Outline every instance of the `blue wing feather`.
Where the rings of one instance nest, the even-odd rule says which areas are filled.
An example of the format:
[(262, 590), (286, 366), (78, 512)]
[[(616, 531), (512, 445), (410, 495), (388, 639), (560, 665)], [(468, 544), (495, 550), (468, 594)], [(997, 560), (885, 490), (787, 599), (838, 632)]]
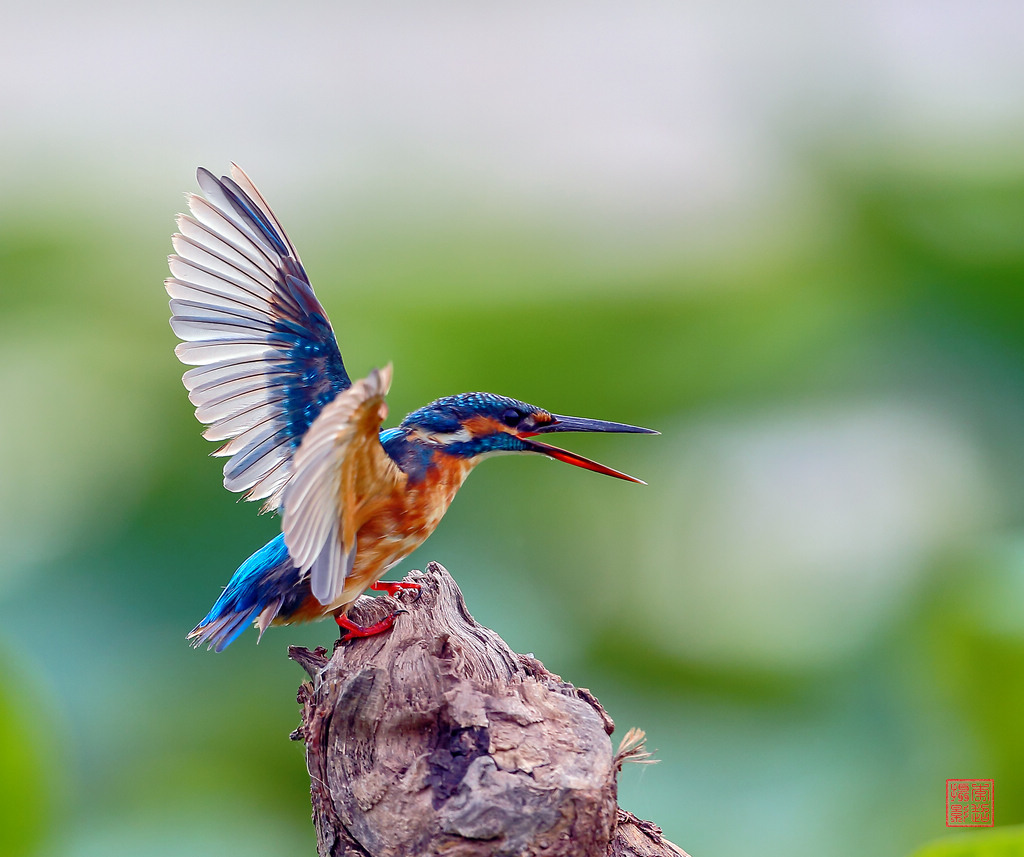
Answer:
[(271, 243), (276, 251), (283, 257), (288, 257), (289, 250), (274, 228), (244, 191), (230, 178), (225, 176), (219, 181), (227, 197), (231, 201), (237, 212), (255, 226)]

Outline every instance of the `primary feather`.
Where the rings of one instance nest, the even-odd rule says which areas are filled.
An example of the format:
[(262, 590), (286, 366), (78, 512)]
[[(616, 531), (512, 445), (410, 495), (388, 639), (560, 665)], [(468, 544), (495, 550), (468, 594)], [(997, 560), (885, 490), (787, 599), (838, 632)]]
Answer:
[(182, 362), (200, 367), (186, 372), (183, 379), (199, 420), (207, 425), (206, 438), (227, 442), (216, 454), (230, 456), (224, 468), (224, 484), (230, 491), (247, 492), (246, 499), (266, 500), (265, 508), (279, 508), (283, 491), (292, 475), (292, 459), (303, 437), (328, 402), (351, 385), (326, 313), (315, 296), (297, 253), (274, 214), (242, 170), (232, 164), (231, 175), (218, 179), (202, 168), (197, 177), (206, 198), (189, 195), (190, 215), (180, 215), (166, 288), (171, 298), (172, 328), (183, 341), (175, 350)]

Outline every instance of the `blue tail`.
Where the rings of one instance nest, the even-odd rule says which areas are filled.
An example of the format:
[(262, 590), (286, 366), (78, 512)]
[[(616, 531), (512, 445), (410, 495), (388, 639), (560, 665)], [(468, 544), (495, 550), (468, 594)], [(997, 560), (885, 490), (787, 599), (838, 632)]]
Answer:
[(308, 579), (302, 580), (291, 559), (281, 534), (258, 550), (239, 567), (207, 615), (187, 636), (195, 647), (205, 644), (219, 653), (236, 639), (250, 623), (257, 623), (261, 635), (277, 615), (288, 615), (296, 610), (310, 593)]

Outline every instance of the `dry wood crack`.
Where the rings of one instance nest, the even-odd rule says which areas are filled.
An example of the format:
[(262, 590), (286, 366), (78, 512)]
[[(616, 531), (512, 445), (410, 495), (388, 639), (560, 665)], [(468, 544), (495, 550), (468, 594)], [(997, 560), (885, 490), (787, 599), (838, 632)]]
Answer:
[[(326, 651), (292, 647), (289, 653), (312, 678), (298, 690), (303, 719), (291, 737), (305, 742), (315, 828), (321, 857), (372, 857), (522, 855), (597, 857), (680, 855), (685, 853), (661, 837), (659, 828), (616, 807), (617, 762), (609, 738), (615, 724), (590, 692), (563, 681), (532, 657), (514, 653), (497, 634), (474, 621), (453, 578), (440, 566), (432, 562), (423, 573), (413, 572), (407, 579), (421, 583), (420, 593), (402, 592), (398, 597), (407, 612), (388, 633), (339, 645), (329, 660)], [(360, 625), (376, 621), (395, 605), (389, 598), (362, 598), (349, 613)]]

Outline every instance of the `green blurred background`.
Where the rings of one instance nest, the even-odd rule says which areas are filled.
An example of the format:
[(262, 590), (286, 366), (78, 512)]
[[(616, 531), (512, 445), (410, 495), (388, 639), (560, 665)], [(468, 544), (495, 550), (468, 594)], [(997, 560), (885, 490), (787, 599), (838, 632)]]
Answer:
[(475, 617), (601, 699), (620, 727), (642, 726), (661, 764), (624, 770), (619, 801), (695, 855), (902, 855), (944, 832), (944, 779), (994, 778), (998, 826), (1024, 822), (1024, 54), (1024, 9), (1008, 2), (648, 3), (177, 4), (173, 7), (52, 3), (5, 9), (0, 51), (0, 822), (5, 856), (314, 854), (302, 749), (286, 739), (299, 718), (293, 695), (304, 674), (284, 657), (287, 644), (331, 644), (331, 623), (245, 635), (222, 655), (191, 651), (183, 640), (239, 563), (278, 529), (225, 491), (182, 388), (162, 283), (173, 222), (196, 167), (242, 163), (284, 221), (332, 318), (352, 376), (394, 361), (394, 418), (441, 395), (481, 388), (563, 412), (657, 426), (662, 437), (574, 438), (571, 447), (650, 481), (638, 487), (538, 459), (499, 458), (472, 476), (437, 533), (400, 570), (439, 560), (459, 579)]

